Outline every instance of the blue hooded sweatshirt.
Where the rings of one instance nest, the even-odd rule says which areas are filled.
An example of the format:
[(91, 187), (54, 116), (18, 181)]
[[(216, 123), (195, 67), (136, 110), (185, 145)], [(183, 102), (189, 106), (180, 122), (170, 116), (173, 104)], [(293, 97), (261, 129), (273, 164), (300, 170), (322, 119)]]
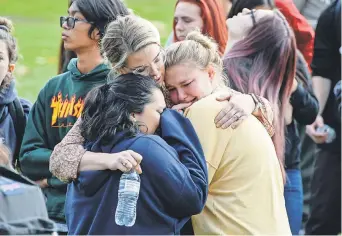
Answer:
[(137, 204), (137, 215), (135, 224), (131, 227), (120, 226), (115, 224), (115, 215), (118, 199), (119, 180), (123, 172), (117, 171), (85, 171), (80, 173), (79, 178), (68, 186), (67, 197), (65, 208), (66, 217), (69, 233), (73, 235), (96, 234), (105, 234), (109, 235), (118, 234), (179, 234), (181, 229), (191, 216), (201, 212), (207, 199), (208, 187), (206, 161), (198, 138), (189, 120), (177, 112), (166, 109), (161, 116), (161, 136), (139, 134), (133, 137), (129, 137), (123, 132), (116, 134), (111, 143), (105, 146), (101, 146), (98, 141), (91, 145), (90, 150), (94, 152), (114, 153), (130, 149), (143, 156), (140, 193)]
[[(17, 94), (15, 88), (15, 83), (13, 80), (9, 86), (10, 87), (2, 88), (0, 91), (0, 118), (5, 117), (3, 121), (0, 124), (0, 137), (5, 145), (10, 149), (12, 155), (16, 152), (15, 151), (19, 147), (17, 147), (17, 139), (13, 120), (10, 114), (9, 115), (9, 110), (7, 105), (13, 102), (17, 96)], [(29, 112), (32, 105), (29, 101), (23, 99), (19, 99), (23, 108), (24, 113), (27, 120)], [(12, 162), (12, 156), (10, 158), (11, 158), (10, 162)]]

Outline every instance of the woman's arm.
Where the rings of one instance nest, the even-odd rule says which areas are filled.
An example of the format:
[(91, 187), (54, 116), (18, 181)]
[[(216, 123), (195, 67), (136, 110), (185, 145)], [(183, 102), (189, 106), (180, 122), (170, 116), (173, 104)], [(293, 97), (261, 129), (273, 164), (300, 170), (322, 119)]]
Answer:
[(222, 109), (218, 114), (215, 119), (216, 126), (224, 129), (230, 127), (235, 128), (250, 114), (256, 117), (263, 125), (266, 129), (270, 136), (272, 137), (274, 133), (273, 125), (273, 111), (270, 104), (268, 100), (262, 97), (252, 94), (248, 94), (250, 95), (240, 93), (231, 89), (230, 89), (225, 93), (220, 95), (217, 99), (219, 101), (224, 101), (228, 100), (230, 101), (225, 108)]
[(61, 180), (66, 182), (70, 182), (72, 180), (77, 178), (77, 174), (78, 170), (81, 160), (84, 155), (86, 151), (83, 146), (84, 138), (81, 136), (79, 126), (81, 122), (81, 119), (78, 119), (74, 125), (60, 143), (56, 145), (50, 157), (50, 161), (49, 168), (52, 174)]
[[(83, 146), (84, 139), (81, 135), (79, 126), (82, 119), (78, 119), (77, 121), (60, 143), (55, 146), (50, 158), (50, 170), (56, 177), (65, 182), (69, 182), (77, 178), (78, 172), (88, 170), (103, 170), (108, 169), (115, 170), (119, 169), (122, 171), (128, 171), (133, 168), (136, 168), (138, 172), (142, 172), (139, 165), (142, 159), (141, 155), (130, 150), (118, 153), (109, 154), (105, 153), (97, 153), (86, 151)], [(127, 163), (126, 167), (122, 165), (123, 161)]]
[(270, 102), (266, 99), (260, 96), (255, 95), (260, 104), (260, 106), (257, 106), (252, 113), (252, 115), (256, 117), (263, 125), (266, 129), (268, 133), (271, 137), (274, 135), (273, 118), (274, 120), (273, 111)]

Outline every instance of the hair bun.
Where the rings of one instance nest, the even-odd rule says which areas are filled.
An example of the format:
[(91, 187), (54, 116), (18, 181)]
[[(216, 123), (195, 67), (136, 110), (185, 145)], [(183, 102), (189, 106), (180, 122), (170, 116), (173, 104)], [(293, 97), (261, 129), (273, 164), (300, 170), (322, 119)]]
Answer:
[(200, 44), (205, 48), (211, 51), (217, 51), (218, 49), (218, 47), (214, 40), (213, 40), (209, 37), (204, 35), (200, 32), (197, 30), (191, 32), (187, 35), (185, 40), (191, 40), (196, 42)]
[(12, 21), (6, 18), (2, 17), (0, 17), (0, 30), (4, 30), (9, 33), (11, 33), (12, 32), (14, 28), (13, 27)]

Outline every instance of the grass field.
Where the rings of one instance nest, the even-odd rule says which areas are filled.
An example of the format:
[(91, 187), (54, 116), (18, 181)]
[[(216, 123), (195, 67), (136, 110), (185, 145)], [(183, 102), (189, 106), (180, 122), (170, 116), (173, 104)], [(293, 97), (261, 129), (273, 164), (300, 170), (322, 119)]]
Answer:
[[(18, 39), (20, 58), (15, 73), (17, 80), (17, 88), (20, 96), (28, 99), (34, 103), (40, 90), (49, 79), (57, 73), (58, 49), (60, 41), (61, 31), (59, 24), (59, 16), (66, 15), (67, 5), (67, 0), (0, 0), (0, 16), (4, 16), (8, 17), (14, 22), (15, 30), (15, 35)], [(173, 12), (175, 0), (125, 0), (128, 7), (132, 9), (136, 14), (145, 18), (153, 22), (158, 28), (162, 37), (162, 43), (165, 41), (171, 30)]]

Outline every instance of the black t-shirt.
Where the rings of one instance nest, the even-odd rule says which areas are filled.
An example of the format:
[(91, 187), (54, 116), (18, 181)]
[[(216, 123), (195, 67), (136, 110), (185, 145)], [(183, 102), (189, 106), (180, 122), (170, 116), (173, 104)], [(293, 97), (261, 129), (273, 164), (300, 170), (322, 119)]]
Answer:
[(335, 100), (333, 90), (335, 86), (341, 78), (341, 56), (340, 52), (341, 44), (341, 0), (335, 0), (321, 15), (318, 21), (316, 32), (314, 48), (314, 57), (311, 65), (313, 72), (313, 76), (320, 76), (331, 80), (331, 88), (327, 102), (324, 110), (322, 116), (326, 124), (335, 129), (337, 137), (333, 143), (320, 145), (321, 148), (328, 148), (331, 150), (340, 151), (341, 147), (341, 126), (336, 117), (336, 111)]

